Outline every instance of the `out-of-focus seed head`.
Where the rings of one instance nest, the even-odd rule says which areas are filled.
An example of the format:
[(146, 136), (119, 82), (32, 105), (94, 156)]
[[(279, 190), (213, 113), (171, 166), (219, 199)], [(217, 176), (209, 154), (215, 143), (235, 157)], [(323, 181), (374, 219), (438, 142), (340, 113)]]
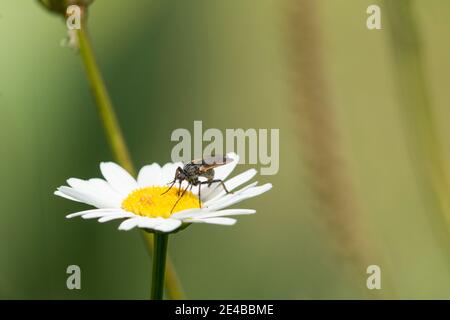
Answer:
[(39, 3), (49, 10), (55, 13), (59, 14), (66, 15), (66, 11), (69, 6), (73, 5), (77, 5), (84, 9), (86, 8), (94, 2), (94, 0), (37, 0)]

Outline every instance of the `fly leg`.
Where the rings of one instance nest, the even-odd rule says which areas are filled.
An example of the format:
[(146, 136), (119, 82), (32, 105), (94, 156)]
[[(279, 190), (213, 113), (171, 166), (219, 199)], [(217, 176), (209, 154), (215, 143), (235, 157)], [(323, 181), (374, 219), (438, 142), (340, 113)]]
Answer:
[(203, 207), (201, 205), (201, 183), (199, 183), (198, 186), (198, 198), (199, 208)]
[(180, 194), (181, 189), (182, 185), (182, 183), (180, 179), (179, 182), (179, 186), (177, 192), (178, 197)]
[[(178, 176), (182, 169), (179, 166), (176, 170), (175, 176), (173, 181), (169, 183), (170, 185), (168, 189), (160, 195), (164, 195), (166, 193), (172, 188), (176, 181)], [(180, 189), (181, 187), (181, 180), (179, 181), (180, 183)], [(179, 195), (179, 189), (177, 194)]]
[(181, 196), (179, 196), (177, 200), (173, 206), (171, 210), (171, 214), (172, 213), (178, 203), (184, 195), (188, 188), (190, 187), (192, 190), (192, 184), (189, 184), (183, 191), (181, 194)]
[(231, 193), (233, 193), (229, 191), (226, 187), (223, 181), (224, 180), (218, 179), (212, 179), (214, 180), (210, 180), (203, 182), (208, 184), (208, 187), (211, 186), (212, 183), (220, 183), (227, 194)]

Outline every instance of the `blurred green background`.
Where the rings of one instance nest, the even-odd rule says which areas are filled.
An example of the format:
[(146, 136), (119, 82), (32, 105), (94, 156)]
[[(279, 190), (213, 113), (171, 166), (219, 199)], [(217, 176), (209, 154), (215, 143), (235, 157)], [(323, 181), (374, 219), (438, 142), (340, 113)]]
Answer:
[[(169, 250), (188, 297), (194, 299), (339, 299), (368, 297), (354, 283), (366, 279), (366, 266), (360, 265), (350, 273), (338, 249), (348, 251), (333, 235), (347, 228), (337, 223), (324, 223), (323, 214), (316, 208), (309, 168), (302, 159), (307, 149), (302, 147), (302, 113), (296, 110), (295, 55), (290, 47), (291, 36), (297, 32), (289, 22), (295, 1), (265, 0), (189, 1), (161, 0), (97, 1), (90, 8), (89, 27), (97, 56), (133, 157), (138, 167), (156, 161), (162, 163), (169, 161), (172, 147), (169, 134), (176, 128), (192, 129), (194, 120), (203, 120), (203, 128), (280, 128), (280, 171), (276, 176), (259, 176), (260, 183), (271, 182), (275, 188), (263, 196), (245, 202), (242, 207), (257, 208), (258, 215), (241, 218), (234, 227), (194, 226), (170, 238)], [(98, 162), (112, 159), (91, 96), (78, 53), (59, 45), (66, 34), (64, 21), (42, 9), (35, 1), (0, 1), (0, 151), (0, 299), (145, 299), (149, 297), (151, 264), (138, 232), (117, 232), (117, 222), (101, 225), (94, 221), (66, 220), (64, 215), (87, 207), (54, 197), (52, 191), (70, 177), (88, 178), (100, 176)], [(353, 185), (350, 201), (358, 203), (357, 216), (349, 217), (364, 226), (361, 239), (368, 241), (363, 255), (378, 257), (368, 262), (382, 266), (382, 286), (386, 296), (398, 298), (450, 298), (450, 261), (445, 236), (433, 226), (433, 217), (439, 215), (421, 196), (422, 190), (414, 169), (414, 156), (403, 123), (405, 109), (399, 107), (387, 22), (382, 12), (383, 30), (366, 29), (366, 8), (381, 1), (369, 0), (317, 0), (317, 18), (321, 36), (324, 76), (329, 88), (329, 100), (334, 110), (331, 120), (339, 130), (340, 148), (346, 168), (346, 177)], [(450, 47), (448, 37), (450, 30), (450, 2), (440, 0), (414, 1), (417, 27), (421, 36), (426, 80), (436, 118), (436, 129), (442, 142), (445, 165), (449, 167), (450, 129), (445, 120), (449, 119)], [(72, 264), (80, 265), (82, 272), (82, 290), (66, 289), (66, 267)]]

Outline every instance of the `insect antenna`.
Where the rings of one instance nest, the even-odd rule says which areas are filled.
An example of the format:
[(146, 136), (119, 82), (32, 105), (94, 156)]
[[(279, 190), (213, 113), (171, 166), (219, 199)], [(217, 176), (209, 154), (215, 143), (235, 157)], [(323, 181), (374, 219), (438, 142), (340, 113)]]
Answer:
[(171, 183), (170, 181), (170, 185), (168, 189), (161, 194), (162, 195), (166, 194), (169, 190), (170, 192), (171, 187), (172, 188), (176, 181), (176, 179), (174, 179)]

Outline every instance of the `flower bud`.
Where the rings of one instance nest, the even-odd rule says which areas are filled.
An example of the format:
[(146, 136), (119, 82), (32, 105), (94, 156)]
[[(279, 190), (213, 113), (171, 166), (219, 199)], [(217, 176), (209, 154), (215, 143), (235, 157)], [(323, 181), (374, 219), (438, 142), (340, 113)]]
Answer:
[(37, 0), (38, 2), (49, 10), (55, 13), (66, 15), (66, 11), (69, 6), (73, 5), (77, 5), (82, 8), (86, 8), (91, 4), (92, 4), (94, 0)]

